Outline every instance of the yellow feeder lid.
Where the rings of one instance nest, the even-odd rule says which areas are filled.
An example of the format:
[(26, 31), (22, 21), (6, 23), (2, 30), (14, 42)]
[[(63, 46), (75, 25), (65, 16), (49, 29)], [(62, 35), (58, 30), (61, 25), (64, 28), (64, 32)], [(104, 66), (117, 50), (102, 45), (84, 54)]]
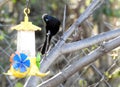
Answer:
[[(41, 30), (41, 28), (32, 24), (32, 22), (29, 22), (29, 19), (27, 14), (29, 14), (30, 13), (30, 9), (26, 8), (24, 10), (25, 18), (24, 16), (24, 21), (17, 25), (10, 28), (13, 30), (16, 29), (14, 30), (27, 31), (32, 31)], [(26, 12), (27, 9), (27, 13)]]

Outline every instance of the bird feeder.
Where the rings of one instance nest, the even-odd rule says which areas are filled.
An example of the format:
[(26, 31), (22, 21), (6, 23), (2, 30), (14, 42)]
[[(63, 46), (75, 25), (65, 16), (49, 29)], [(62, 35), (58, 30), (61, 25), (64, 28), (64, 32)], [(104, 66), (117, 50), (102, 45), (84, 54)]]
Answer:
[(41, 30), (41, 28), (36, 26), (31, 23), (33, 22), (29, 22), (28, 13), (29, 15), (30, 11), (28, 8), (25, 8), (24, 10), (25, 18), (24, 16), (24, 21), (20, 23), (20, 24), (15, 26), (10, 29), (15, 30), (19, 31), (17, 33), (17, 51), (21, 53), (21, 52), (25, 53), (29, 56), (31, 57), (35, 57), (35, 31), (37, 30)]
[(40, 61), (41, 59), (40, 54), (35, 57), (35, 31), (37, 30), (41, 30), (41, 28), (36, 26), (31, 23), (33, 22), (29, 22), (28, 13), (29, 15), (30, 11), (28, 8), (25, 8), (24, 11), (25, 16), (24, 21), (20, 23), (21, 24), (15, 26), (10, 29), (19, 31), (17, 33), (17, 51), (10, 56), (10, 68), (7, 73), (3, 73), (6, 75), (12, 75), (18, 78), (22, 78), (28, 76), (35, 76), (44, 77), (49, 74), (49, 70), (47, 73), (43, 73), (39, 72), (40, 65)]

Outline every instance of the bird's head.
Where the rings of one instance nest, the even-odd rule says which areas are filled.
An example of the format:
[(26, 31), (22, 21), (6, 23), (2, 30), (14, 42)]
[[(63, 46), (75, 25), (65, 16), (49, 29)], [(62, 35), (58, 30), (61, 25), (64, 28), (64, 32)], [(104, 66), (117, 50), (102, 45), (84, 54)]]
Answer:
[(44, 14), (43, 13), (42, 18), (45, 23), (49, 21), (50, 19), (48, 14)]
[(55, 24), (60, 25), (60, 21), (58, 19), (47, 14), (43, 14), (42, 17), (43, 20), (46, 25), (57, 25)]

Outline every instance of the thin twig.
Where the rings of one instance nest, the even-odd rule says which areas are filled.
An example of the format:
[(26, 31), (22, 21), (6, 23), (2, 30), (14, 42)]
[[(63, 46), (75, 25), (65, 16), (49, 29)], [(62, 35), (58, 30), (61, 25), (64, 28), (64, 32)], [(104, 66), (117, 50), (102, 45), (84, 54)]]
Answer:
[(50, 43), (49, 40), (50, 36), (50, 32), (49, 30), (46, 37), (47, 41), (46, 39), (47, 43), (46, 41), (45, 53), (45, 58), (46, 58), (49, 47)]
[(66, 4), (64, 7), (64, 11), (63, 22), (62, 33), (64, 33), (65, 29), (66, 16)]

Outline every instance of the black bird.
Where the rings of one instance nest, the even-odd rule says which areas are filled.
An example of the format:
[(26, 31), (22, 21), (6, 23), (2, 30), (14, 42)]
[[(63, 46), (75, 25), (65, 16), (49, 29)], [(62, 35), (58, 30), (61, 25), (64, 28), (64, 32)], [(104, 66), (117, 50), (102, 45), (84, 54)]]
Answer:
[(44, 54), (45, 54), (45, 53), (49, 48), (50, 42), (52, 38), (52, 36), (54, 36), (59, 30), (60, 24), (61, 24), (59, 20), (56, 18), (46, 14), (45, 13), (42, 17), (43, 20), (45, 24), (46, 34), (45, 42), (44, 43), (41, 53)]

